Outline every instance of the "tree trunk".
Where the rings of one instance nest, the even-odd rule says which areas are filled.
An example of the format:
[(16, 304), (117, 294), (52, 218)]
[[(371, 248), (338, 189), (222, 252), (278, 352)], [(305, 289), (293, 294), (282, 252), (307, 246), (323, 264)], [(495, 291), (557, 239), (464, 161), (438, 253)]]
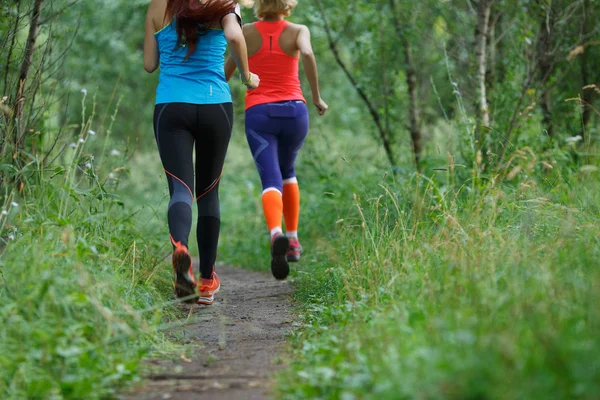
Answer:
[(17, 90), (15, 100), (14, 116), (13, 120), (18, 121), (18, 128), (15, 132), (14, 140), (16, 149), (20, 149), (24, 128), (20, 122), (24, 105), (24, 97), (25, 87), (30, 68), (31, 65), (36, 43), (41, 12), (44, 0), (35, 0), (34, 6), (31, 14), (30, 23), (30, 27), (25, 47), (22, 64), (20, 70)]
[(496, 33), (496, 27), (499, 21), (501, 13), (498, 9), (498, 7), (492, 7), (490, 14), (488, 33), (486, 37), (486, 46), (488, 50), (489, 66), (486, 70), (486, 90), (492, 90), (496, 80), (497, 56)]
[(11, 60), (13, 51), (14, 51), (16, 39), (18, 32), (21, 19), (20, 10), (21, 6), (21, 2), (18, 2), (15, 17), (14, 24), (11, 31), (7, 32), (10, 38), (10, 42), (6, 59), (6, 64), (4, 74), (4, 85), (2, 89), (2, 93), (7, 93), (9, 90), (8, 86), (9, 82)]
[[(583, 91), (582, 97), (583, 103), (581, 136), (584, 140), (586, 137), (586, 130), (592, 116), (592, 108), (589, 106), (593, 103), (594, 91), (589, 89), (588, 89)], [(589, 51), (583, 53), (580, 58), (581, 77), (583, 86), (586, 86), (590, 84), (590, 77), (588, 66), (588, 60), (589, 58), (588, 53)]]
[(408, 40), (404, 37), (403, 42), (405, 60), (406, 64), (405, 71), (409, 97), (409, 110), (410, 132), (416, 166), (419, 171), (421, 170), (422, 137), (420, 127), (420, 111), (418, 102), (417, 83), (417, 79), (413, 56), (412, 52), (412, 48)]
[(487, 60), (487, 42), (491, 9), (493, 0), (480, 0), (478, 5), (477, 14), (477, 22), (475, 38), (475, 51), (477, 63), (478, 108), (477, 106), (479, 120), (482, 126), (490, 126), (489, 108), (487, 98), (486, 82)]
[[(583, 101), (582, 127), (581, 132), (581, 136), (585, 143), (586, 135), (586, 128), (592, 116), (592, 112), (591, 105), (593, 101), (594, 94), (593, 90), (588, 89), (583, 91), (582, 99)], [(580, 58), (580, 67), (581, 71), (582, 87), (592, 84), (590, 80), (589, 61), (589, 49), (585, 49)], [(584, 0), (583, 19), (582, 23), (583, 37), (586, 40), (592, 29), (589, 16), (588, 14), (592, 12), (589, 0)]]
[(545, 127), (548, 136), (552, 137), (553, 133), (552, 114), (549, 81), (553, 68), (553, 62), (551, 58), (551, 45), (553, 24), (552, 21), (552, 12), (550, 4), (539, 2), (545, 12), (541, 13), (540, 28), (539, 64), (540, 80), (542, 87), (542, 91), (540, 104), (542, 109), (543, 119), (542, 123)]
[(396, 5), (394, 0), (389, 0), (392, 13), (393, 22), (397, 35), (402, 42), (405, 61), (405, 72), (408, 91), (409, 103), (409, 128), (413, 150), (415, 164), (418, 171), (421, 171), (422, 138), (420, 116), (420, 110), (418, 98), (418, 82), (411, 45), (403, 31), (396, 9)]
[(505, 41), (501, 39), (504, 35), (504, 16), (502, 12), (500, 12), (494, 25), (494, 49), (496, 61), (493, 63), (495, 69), (494, 78), (494, 83), (498, 82), (501, 83), (505, 82), (506, 72), (505, 55), (506, 51), (505, 46)]
[[(10, 69), (12, 54), (15, 48), (21, 17), (20, 10), (21, 6), (21, 2), (18, 2), (13, 27), (7, 34), (10, 38), (10, 42), (8, 45), (2, 91), (1, 93), (8, 93), (9, 89), (9, 77), (11, 73)], [(3, 102), (2, 109), (0, 113), (0, 117), (6, 118), (7, 122), (5, 124), (5, 133), (0, 135), (0, 158), (4, 157), (4, 154), (6, 143), (11, 141), (10, 134), (9, 136), (8, 128), (11, 124), (7, 121), (13, 116), (13, 110)], [(6, 103), (10, 104), (10, 99)], [(0, 175), (0, 184), (2, 178)]]
[(383, 126), (380, 116), (375, 107), (364, 91), (362, 89), (346, 65), (341, 58), (329, 24), (327, 20), (323, 6), (320, 0), (317, 0), (316, 2), (324, 22), (325, 29), (330, 48), (334, 56), (336, 61), (343, 71), (367, 107), (372, 118), (376, 126), (386, 154), (391, 166), (395, 166), (396, 164), (395, 157), (390, 143), (389, 132), (387, 132)]

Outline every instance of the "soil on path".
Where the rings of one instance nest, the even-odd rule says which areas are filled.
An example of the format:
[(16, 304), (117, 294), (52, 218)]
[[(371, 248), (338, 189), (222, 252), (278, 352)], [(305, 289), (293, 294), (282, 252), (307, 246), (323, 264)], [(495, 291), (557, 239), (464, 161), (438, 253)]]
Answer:
[(215, 297), (215, 303), (211, 306), (186, 306), (189, 317), (184, 327), (172, 332), (182, 338), (182, 342), (193, 348), (193, 355), (171, 360), (149, 360), (146, 364), (149, 372), (145, 376), (145, 380), (121, 399), (126, 400), (189, 400), (210, 399), (214, 400), (259, 399), (268, 399), (272, 372), (280, 368), (278, 354), (292, 325), (290, 294), (292, 289), (287, 281), (276, 281), (270, 274), (225, 267), (217, 268), (221, 281), (221, 290)]

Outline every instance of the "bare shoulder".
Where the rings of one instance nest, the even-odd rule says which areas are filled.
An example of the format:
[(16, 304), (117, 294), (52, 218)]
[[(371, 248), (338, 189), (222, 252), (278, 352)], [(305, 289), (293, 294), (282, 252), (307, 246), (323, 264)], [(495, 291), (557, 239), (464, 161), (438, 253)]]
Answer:
[(288, 22), (288, 26), (291, 28), (289, 29), (293, 29), (299, 32), (302, 31), (308, 31), (308, 26), (300, 24), (296, 24), (292, 22)]
[(261, 36), (258, 30), (254, 24), (252, 23), (248, 23), (244, 25), (243, 24), (242, 30), (243, 34), (246, 39), (247, 43), (248, 44), (252, 43), (256, 41), (260, 41)]
[(288, 25), (289, 29), (297, 33), (303, 32), (309, 32), (309, 30), (307, 26), (305, 25), (288, 22)]
[(167, 5), (167, 0), (151, 0), (149, 5), (148, 12), (152, 19), (157, 30), (162, 28), (165, 23), (165, 13)]
[(242, 28), (244, 34), (249, 33), (256, 31), (256, 29), (253, 23), (247, 23), (243, 25)]
[(149, 6), (149, 10), (152, 12), (158, 12), (165, 9), (167, 4), (167, 0), (151, 0)]

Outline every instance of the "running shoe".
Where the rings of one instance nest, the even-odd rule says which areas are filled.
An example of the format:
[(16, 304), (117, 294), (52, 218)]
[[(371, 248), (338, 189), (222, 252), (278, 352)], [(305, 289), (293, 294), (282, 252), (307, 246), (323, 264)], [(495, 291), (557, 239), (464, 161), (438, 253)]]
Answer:
[(199, 288), (200, 296), (198, 299), (198, 304), (207, 305), (212, 305), (214, 301), (214, 295), (219, 292), (220, 288), (220, 281), (218, 275), (213, 271), (210, 279), (206, 279), (200, 278)]
[(289, 238), (289, 248), (286, 254), (287, 261), (290, 262), (298, 262), (300, 259), (303, 249), (300, 243), (299, 242), (298, 238)]
[(279, 280), (285, 280), (289, 273), (289, 267), (286, 255), (289, 249), (289, 240), (286, 236), (281, 233), (277, 233), (272, 237), (271, 252), (271, 270), (274, 277)]
[(186, 246), (182, 245), (177, 241), (175, 244), (176, 247), (173, 253), (172, 260), (175, 273), (175, 294), (177, 298), (185, 298), (183, 302), (190, 303), (196, 303), (195, 291), (196, 283), (194, 276), (191, 257)]

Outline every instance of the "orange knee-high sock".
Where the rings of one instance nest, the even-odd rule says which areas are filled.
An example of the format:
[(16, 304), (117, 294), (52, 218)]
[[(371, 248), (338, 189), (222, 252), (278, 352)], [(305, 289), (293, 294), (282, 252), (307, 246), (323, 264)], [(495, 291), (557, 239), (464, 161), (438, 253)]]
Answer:
[(296, 179), (292, 177), (288, 182), (284, 182), (283, 189), (283, 210), (287, 235), (297, 237), (300, 208), (300, 193), (299, 186)]
[(281, 232), (281, 226), (283, 210), (282, 194), (278, 190), (274, 189), (271, 190), (267, 189), (262, 196), (262, 204), (266, 222), (271, 235), (275, 234), (277, 232)]

